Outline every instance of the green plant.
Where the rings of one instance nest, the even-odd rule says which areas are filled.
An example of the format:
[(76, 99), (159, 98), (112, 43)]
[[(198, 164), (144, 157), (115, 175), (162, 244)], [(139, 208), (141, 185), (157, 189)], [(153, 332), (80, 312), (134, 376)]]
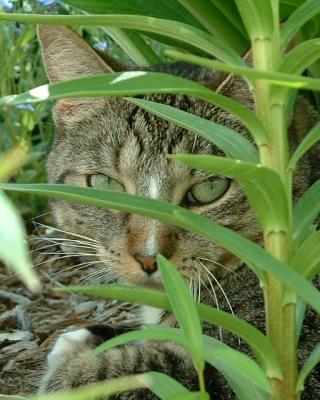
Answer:
[[(292, 199), (292, 177), (297, 161), (320, 139), (320, 125), (315, 126), (291, 156), (289, 152), (287, 129), (298, 88), (319, 91), (319, 45), (320, 5), (318, 1), (236, 0), (234, 5), (217, 0), (207, 1), (180, 0), (174, 1), (149, 1), (145, 6), (145, 15), (140, 15), (139, 0), (120, 3), (115, 1), (66, 0), (65, 3), (79, 7), (86, 15), (57, 15), (1, 14), (0, 19), (8, 21), (89, 26), (105, 26), (112, 29), (114, 39), (126, 44), (128, 55), (133, 59), (152, 63), (156, 59), (153, 49), (143, 35), (180, 50), (168, 50), (164, 53), (169, 57), (244, 76), (255, 92), (255, 113), (233, 100), (216, 93), (194, 82), (160, 73), (120, 73), (83, 78), (39, 87), (18, 95), (7, 96), (0, 99), (0, 105), (6, 106), (83, 96), (127, 96), (148, 93), (182, 93), (200, 98), (226, 109), (240, 119), (248, 127), (256, 147), (233, 130), (206, 121), (201, 121), (203, 128), (199, 129), (200, 119), (168, 106), (134, 98), (126, 98), (131, 102), (213, 141), (227, 154), (226, 158), (209, 156), (177, 155), (172, 158), (199, 169), (230, 176), (240, 182), (259, 220), (264, 236), (264, 249), (232, 231), (178, 206), (127, 194), (61, 185), (42, 185), (0, 184), (1, 189), (27, 192), (146, 215), (202, 234), (225, 247), (244, 261), (259, 277), (265, 296), (267, 335), (263, 334), (247, 323), (226, 313), (207, 306), (194, 304), (183, 281), (169, 262), (159, 256), (158, 260), (167, 294), (144, 289), (117, 287), (67, 288), (69, 290), (128, 300), (174, 311), (181, 327), (181, 331), (158, 327), (128, 334), (104, 345), (102, 349), (128, 341), (151, 337), (176, 341), (189, 349), (199, 376), (200, 393), (190, 394), (191, 398), (207, 398), (204, 388), (202, 371), (206, 360), (223, 373), (239, 399), (267, 399), (298, 400), (302, 391), (304, 379), (320, 359), (317, 346), (301, 371), (297, 368), (297, 345), (299, 333), (300, 303), (304, 301), (320, 313), (320, 295), (310, 282), (320, 271), (320, 256), (319, 252), (320, 234), (314, 228), (314, 222), (320, 210), (320, 181), (315, 183), (294, 207)], [(248, 342), (256, 356), (258, 362), (212, 339), (201, 335), (199, 317), (234, 332)], [(158, 394), (162, 399), (186, 397), (185, 390), (180, 387), (175, 394), (169, 393)], [(252, 45), (253, 67), (247, 67), (241, 56)], [(193, 311), (190, 319), (178, 311), (185, 307)], [(295, 38), (300, 43), (287, 52), (287, 45)], [(173, 292), (178, 288), (183, 295), (177, 299)], [(159, 388), (156, 381), (152, 389), (156, 392)], [(314, 77), (301, 75), (306, 72)], [(216, 57), (219, 62), (209, 58)]]

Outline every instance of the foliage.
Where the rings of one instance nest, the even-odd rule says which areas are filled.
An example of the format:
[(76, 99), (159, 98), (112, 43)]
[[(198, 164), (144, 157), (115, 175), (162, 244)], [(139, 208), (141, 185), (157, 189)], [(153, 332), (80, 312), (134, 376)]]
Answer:
[[(301, 371), (297, 371), (297, 346), (296, 311), (302, 299), (316, 310), (320, 312), (320, 295), (309, 280), (320, 271), (319, 255), (308, 257), (312, 249), (319, 248), (319, 234), (314, 229), (314, 222), (319, 212), (319, 181), (310, 188), (294, 208), (292, 198), (292, 176), (297, 162), (319, 139), (319, 125), (312, 129), (292, 156), (289, 152), (287, 126), (291, 116), (297, 88), (320, 91), (319, 56), (314, 50), (319, 44), (320, 21), (318, 1), (237, 0), (233, 2), (180, 0), (150, 0), (145, 4), (138, 0), (119, 1), (77, 0), (65, 0), (65, 4), (78, 7), (77, 15), (64, 15), (18, 14), (12, 13), (0, 14), (0, 20), (22, 23), (68, 24), (74, 26), (103, 26), (137, 63), (153, 64), (159, 57), (155, 52), (158, 41), (167, 56), (244, 76), (255, 92), (255, 113), (235, 101), (214, 92), (193, 82), (164, 74), (144, 72), (121, 74), (121, 81), (116, 80), (119, 74), (102, 75), (42, 86), (16, 95), (14, 90), (4, 90), (0, 103), (5, 111), (15, 113), (21, 103), (43, 108), (43, 101), (67, 97), (87, 96), (134, 95), (146, 93), (185, 93), (218, 105), (237, 116), (247, 127), (255, 143), (256, 149), (235, 131), (220, 126), (215, 134), (213, 124), (170, 107), (132, 98), (128, 100), (166, 119), (205, 137), (222, 148), (227, 157), (177, 155), (174, 159), (202, 170), (212, 171), (235, 178), (243, 187), (264, 233), (264, 249), (228, 229), (180, 207), (123, 193), (119, 194), (100, 190), (52, 185), (1, 184), (0, 188), (33, 193), (146, 215), (199, 233), (222, 245), (243, 260), (258, 276), (264, 289), (267, 330), (266, 336), (245, 322), (211, 307), (194, 304), (184, 282), (171, 263), (159, 255), (158, 261), (167, 295), (145, 289), (114, 287), (69, 288), (69, 290), (140, 302), (174, 312), (180, 325), (179, 331), (163, 327), (152, 328), (128, 334), (102, 346), (101, 350), (133, 340), (155, 338), (175, 341), (189, 349), (199, 376), (199, 392), (190, 394), (190, 398), (207, 398), (203, 380), (204, 361), (209, 362), (222, 372), (240, 400), (267, 399), (295, 400), (299, 398), (305, 379), (320, 358), (318, 345), (314, 350)], [(235, 332), (246, 340), (256, 355), (255, 361), (229, 347), (202, 335), (199, 320), (203, 319)], [(161, 399), (186, 397), (186, 389), (176, 384), (175, 394), (161, 390), (163, 376), (158, 380), (151, 374), (146, 374), (152, 385), (148, 385)], [(241, 58), (252, 43), (253, 68), (246, 65)], [(292, 49), (285, 50), (292, 40), (300, 44)], [(212, 61), (213, 56), (221, 62)], [(172, 46), (181, 51), (172, 51)], [(186, 308), (191, 312), (181, 313)]]

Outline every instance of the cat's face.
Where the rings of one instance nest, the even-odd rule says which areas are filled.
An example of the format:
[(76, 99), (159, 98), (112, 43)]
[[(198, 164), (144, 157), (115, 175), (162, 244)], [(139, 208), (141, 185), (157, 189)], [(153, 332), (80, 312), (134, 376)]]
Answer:
[[(239, 185), (229, 179), (196, 171), (168, 158), (167, 154), (182, 153), (222, 154), (214, 145), (119, 98), (68, 100), (58, 102), (55, 109), (55, 120), (57, 128), (56, 140), (48, 159), (48, 176), (50, 182), (81, 185), (126, 192), (175, 203), (201, 214), (254, 240), (258, 240), (260, 233), (245, 196)], [(52, 205), (55, 213), (57, 223), (63, 230), (92, 239), (100, 262), (99, 268), (106, 271), (106, 280), (111, 277), (124, 282), (149, 286), (158, 286), (161, 281), (156, 267), (154, 258), (158, 252), (169, 258), (194, 287), (213, 281), (212, 274), (217, 278), (237, 268), (239, 261), (225, 250), (200, 236), (146, 217), (56, 200)], [(48, 75), (53, 80), (60, 80), (85, 74), (107, 72), (101, 61), (69, 30), (43, 27), (40, 32)], [(165, 103), (229, 126), (238, 126), (237, 122), (228, 114), (200, 101), (185, 96), (161, 95), (147, 98)], [(71, 51), (74, 56), (66, 59), (65, 54)], [(169, 72), (175, 66), (161, 67)], [(84, 56), (89, 66), (82, 64)], [(94, 72), (91, 68), (91, 64), (95, 65)]]

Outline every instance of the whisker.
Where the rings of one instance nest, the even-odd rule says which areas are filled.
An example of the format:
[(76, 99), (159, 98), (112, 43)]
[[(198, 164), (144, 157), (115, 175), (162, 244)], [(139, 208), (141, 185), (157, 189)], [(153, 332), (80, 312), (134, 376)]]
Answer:
[(238, 275), (235, 271), (230, 268), (229, 268), (221, 263), (214, 260), (202, 257), (194, 257), (197, 259), (203, 261), (207, 261), (219, 266), (220, 267), (234, 274)]
[(99, 242), (95, 240), (86, 236), (85, 236), (71, 232), (67, 231), (51, 226), (41, 223), (35, 221), (35, 226), (36, 224), (39, 228), (40, 227), (51, 229), (58, 232), (64, 233), (71, 236), (79, 237), (83, 239), (85, 239), (91, 241), (95, 243), (97, 243)]
[[(215, 303), (218, 310), (220, 310), (220, 308), (218, 300), (214, 287), (210, 278), (207, 274), (207, 276), (212, 292), (210, 290), (204, 281), (201, 277), (200, 273), (198, 273), (198, 275), (202, 283), (207, 290), (207, 291)], [(222, 343), (223, 341), (223, 332), (221, 327), (219, 325), (218, 329), (219, 333), (219, 338)]]
[(89, 262), (85, 262), (73, 265), (56, 272), (52, 274), (50, 274), (51, 277), (55, 277), (65, 272), (70, 270), (75, 269), (79, 270), (91, 265), (98, 263), (95, 261), (91, 261)]
[[(235, 316), (235, 314), (233, 308), (225, 291), (219, 281), (209, 269), (200, 261), (199, 262), (206, 271), (214, 280), (218, 286), (222, 293), (227, 303), (232, 315)], [(240, 346), (241, 342), (241, 341), (239, 337), (238, 336), (238, 342)]]

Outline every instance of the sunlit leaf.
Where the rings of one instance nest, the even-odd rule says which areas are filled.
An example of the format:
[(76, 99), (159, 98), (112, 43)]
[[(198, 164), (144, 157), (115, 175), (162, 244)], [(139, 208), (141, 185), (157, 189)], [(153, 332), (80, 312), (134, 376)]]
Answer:
[(6, 264), (12, 268), (17, 272), (23, 281), (31, 291), (38, 291), (40, 287), (40, 284), (38, 279), (32, 268), (33, 268), (26, 243), (26, 233), (24, 229), (23, 222), (12, 204), (2, 191), (0, 191), (0, 259)]
[(305, 239), (297, 250), (291, 262), (290, 263), (296, 271), (307, 279), (311, 279), (320, 272), (320, 230), (313, 232)]
[(316, 143), (320, 140), (320, 123), (317, 123), (304, 138), (298, 146), (291, 158), (287, 168), (289, 172), (295, 169), (297, 163), (308, 150)]
[(272, 35), (274, 26), (275, 25), (270, 1), (252, 0), (249, 1), (245, 0), (235, 0), (235, 2), (242, 18), (243, 23), (251, 39), (251, 40), (258, 39), (262, 40), (268, 38)]
[(199, 373), (202, 373), (204, 366), (204, 358), (202, 340), (202, 331), (199, 316), (196, 307), (186, 283), (180, 275), (173, 264), (159, 254), (157, 257), (157, 263), (159, 267), (164, 287), (168, 295), (171, 306), (176, 318), (186, 337), (191, 354), (196, 368)]
[(243, 54), (249, 47), (249, 42), (245, 36), (233, 25), (215, 5), (207, 0), (178, 0), (192, 15), (196, 17), (207, 30), (215, 37), (223, 41), (236, 50), (239, 54)]
[(174, 93), (191, 95), (220, 106), (233, 114), (247, 126), (250, 132), (258, 143), (267, 143), (266, 132), (260, 121), (256, 117), (253, 112), (249, 110), (244, 106), (236, 101), (213, 91), (193, 81), (163, 73), (156, 72), (134, 71), (125, 72), (87, 77), (41, 86), (24, 93), (0, 98), (0, 105), (14, 105), (28, 103), (34, 103), (49, 100), (67, 98), (97, 96), (121, 96), (136, 95), (158, 93)]
[[(281, 378), (282, 374), (277, 355), (274, 348), (263, 333), (245, 321), (228, 313), (203, 304), (196, 303), (196, 307), (199, 313), (200, 319), (219, 326), (231, 332), (247, 341), (258, 359), (265, 368), (268, 376), (271, 377)], [(115, 285), (100, 285), (98, 286), (88, 286), (84, 287), (78, 286), (74, 286), (56, 289), (59, 291), (79, 293), (96, 296), (104, 298), (113, 298), (139, 304), (146, 304), (167, 311), (172, 311), (172, 310), (167, 294), (158, 291), (140, 287)], [(175, 336), (171, 336), (172, 339), (178, 341), (182, 345), (185, 343)], [(164, 338), (165, 333), (158, 331), (159, 338)], [(113, 345), (117, 339), (112, 339)], [(106, 344), (104, 350), (107, 348), (108, 344)]]
[(306, 361), (302, 369), (299, 374), (297, 382), (296, 391), (298, 393), (303, 391), (304, 387), (304, 383), (308, 375), (309, 375), (316, 365), (320, 363), (320, 343), (318, 343)]
[(70, 390), (67, 392), (55, 392), (55, 393), (39, 395), (29, 398), (31, 400), (90, 400), (106, 396), (114, 395), (123, 392), (136, 389), (148, 388), (159, 397), (164, 400), (168, 400), (170, 396), (183, 393), (187, 394), (188, 390), (178, 382), (166, 375), (156, 372), (148, 372), (148, 373), (137, 375), (133, 375), (122, 378), (117, 378), (104, 382), (92, 384), (85, 387)]
[(202, 155), (184, 155), (180, 154), (171, 156), (175, 160), (182, 162), (197, 169), (223, 175), (232, 177), (241, 183), (256, 214), (265, 232), (273, 230), (284, 231), (288, 229), (289, 214), (285, 189), (279, 176), (275, 171), (261, 165), (234, 160), (223, 157)]
[(243, 64), (243, 61), (237, 53), (225, 43), (223, 43), (204, 31), (186, 24), (175, 21), (155, 18), (142, 15), (48, 15), (26, 14), (15, 14), (0, 14), (0, 20), (27, 23), (62, 25), (81, 26), (102, 26), (136, 30), (150, 32), (169, 37), (183, 42), (226, 62), (239, 64)]
[(306, 0), (290, 15), (281, 31), (281, 45), (282, 49), (286, 49), (292, 39), (305, 23), (317, 14), (320, 13), (320, 4), (318, 0)]
[(129, 102), (137, 105), (142, 108), (155, 114), (156, 115), (203, 137), (214, 143), (223, 150), (225, 154), (232, 158), (246, 160), (244, 161), (258, 162), (258, 152), (251, 142), (250, 142), (243, 136), (237, 132), (229, 128), (224, 126), (170, 106), (165, 104), (158, 103), (142, 99), (132, 98), (126, 98)]
[[(203, 345), (205, 350), (205, 354), (206, 360), (221, 372), (225, 376), (227, 380), (231, 380), (232, 386), (241, 386), (241, 382), (245, 382), (248, 395), (248, 388), (251, 393), (256, 388), (264, 391), (265, 393), (270, 391), (270, 386), (265, 375), (257, 364), (247, 356), (240, 352), (229, 347), (218, 340), (207, 336), (202, 336)], [(173, 341), (186, 348), (190, 349), (189, 343), (182, 332), (178, 329), (161, 326), (148, 326), (141, 330), (128, 332), (111, 339), (97, 347), (92, 354), (99, 354), (100, 352), (109, 350), (110, 348), (132, 342), (143, 340), (154, 340)], [(248, 396), (246, 400), (251, 400)], [(254, 400), (259, 399), (256, 396)]]
[(320, 210), (320, 180), (318, 180), (306, 191), (297, 204), (294, 208), (294, 234), (293, 236), (296, 244), (300, 243), (310, 231), (310, 229), (316, 218), (319, 214)]
[(104, 208), (111, 208), (131, 213), (144, 215), (164, 221), (165, 223), (177, 225), (187, 230), (198, 233), (219, 244), (240, 258), (250, 267), (254, 270), (256, 266), (263, 271), (272, 273), (282, 282), (288, 287), (295, 291), (312, 306), (315, 310), (320, 312), (320, 294), (316, 288), (285, 264), (273, 257), (256, 244), (235, 232), (186, 209), (170, 203), (121, 192), (122, 193), (83, 187), (78, 187), (70, 185), (57, 185), (35, 184), (30, 185), (16, 184), (0, 184), (0, 189), (22, 191), (54, 198), (58, 198), (82, 203)]

